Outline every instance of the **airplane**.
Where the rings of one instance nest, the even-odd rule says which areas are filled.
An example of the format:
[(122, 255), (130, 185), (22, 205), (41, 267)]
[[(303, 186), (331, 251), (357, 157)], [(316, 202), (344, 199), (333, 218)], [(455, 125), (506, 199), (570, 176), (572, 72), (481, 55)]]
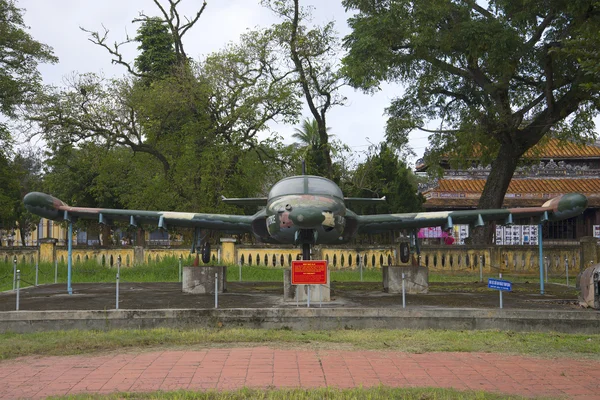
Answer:
[[(508, 226), (517, 218), (539, 217), (539, 222), (567, 219), (581, 214), (587, 208), (587, 197), (577, 193), (564, 194), (547, 201), (539, 207), (469, 210), (391, 214), (357, 215), (346, 206), (355, 203), (369, 203), (385, 201), (385, 198), (346, 198), (337, 184), (326, 178), (310, 175), (299, 175), (285, 178), (273, 185), (266, 198), (222, 198), (224, 202), (243, 206), (252, 205), (265, 207), (253, 215), (234, 215), (161, 211), (131, 210), (73, 207), (50, 195), (38, 192), (31, 192), (25, 196), (24, 201), (27, 210), (44, 218), (60, 221), (73, 221), (78, 218), (87, 219), (97, 219), (100, 224), (115, 220), (128, 221), (131, 226), (142, 224), (155, 224), (158, 228), (165, 229), (169, 226), (192, 227), (198, 236), (200, 229), (221, 231), (233, 234), (251, 233), (261, 242), (279, 244), (292, 244), (302, 246), (303, 259), (309, 259), (311, 246), (321, 244), (343, 244), (349, 242), (359, 233), (375, 233), (394, 230), (440, 226), (447, 231), (455, 224), (469, 224), (473, 226), (483, 226), (485, 222), (496, 221)], [(203, 262), (209, 262), (211, 248), (206, 244), (201, 250)], [(410, 250), (405, 246), (401, 251), (401, 260), (406, 263)]]

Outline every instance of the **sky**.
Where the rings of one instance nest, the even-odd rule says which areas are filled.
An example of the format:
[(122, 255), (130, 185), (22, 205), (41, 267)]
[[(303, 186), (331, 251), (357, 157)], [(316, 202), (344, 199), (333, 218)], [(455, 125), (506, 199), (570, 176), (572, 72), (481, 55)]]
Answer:
[[(124, 67), (112, 64), (106, 50), (89, 42), (89, 35), (79, 27), (94, 31), (103, 31), (103, 26), (109, 30), (109, 43), (124, 41), (127, 35), (134, 36), (139, 25), (131, 23), (143, 11), (147, 16), (158, 15), (159, 11), (152, 0), (18, 0), (18, 7), (25, 9), (24, 18), (34, 38), (52, 47), (60, 62), (53, 65), (40, 65), (39, 69), (45, 84), (62, 85), (64, 77), (74, 72), (83, 73), (89, 72), (102, 73), (107, 77), (120, 76), (126, 72)], [(207, 7), (197, 23), (184, 35), (184, 46), (188, 55), (198, 60), (224, 47), (227, 43), (236, 42), (241, 34), (250, 29), (268, 26), (279, 21), (271, 11), (261, 6), (259, 0), (207, 0)], [(328, 125), (332, 134), (349, 146), (357, 160), (362, 159), (370, 144), (376, 144), (384, 140), (386, 118), (384, 111), (392, 99), (402, 94), (401, 86), (394, 84), (381, 84), (382, 90), (373, 95), (365, 94), (349, 87), (343, 88), (342, 94), (348, 99), (345, 105), (333, 108), (328, 115)], [(351, 14), (345, 12), (340, 0), (303, 0), (303, 4), (314, 6), (313, 12), (314, 22), (319, 24), (334, 21), (336, 29), (342, 37), (351, 32), (346, 21)], [(414, 159), (407, 160), (412, 163), (421, 156), (427, 145), (427, 133), (413, 132), (410, 137), (412, 146), (417, 155)], [(180, 14), (192, 17), (202, 4), (201, 0), (182, 0), (179, 8)], [(276, 125), (271, 128), (280, 133), (288, 144), (293, 142), (292, 136), (295, 126)], [(126, 60), (132, 61), (137, 55), (136, 44), (131, 44), (123, 51)], [(311, 117), (307, 109), (302, 118)]]

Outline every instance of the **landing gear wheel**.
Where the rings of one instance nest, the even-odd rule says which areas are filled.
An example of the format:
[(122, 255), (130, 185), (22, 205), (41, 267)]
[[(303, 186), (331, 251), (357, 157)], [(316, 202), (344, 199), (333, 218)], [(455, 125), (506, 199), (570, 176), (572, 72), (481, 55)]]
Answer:
[(204, 243), (202, 246), (201, 250), (201, 254), (202, 262), (206, 264), (210, 262), (211, 260), (211, 251), (210, 244), (208, 243)]

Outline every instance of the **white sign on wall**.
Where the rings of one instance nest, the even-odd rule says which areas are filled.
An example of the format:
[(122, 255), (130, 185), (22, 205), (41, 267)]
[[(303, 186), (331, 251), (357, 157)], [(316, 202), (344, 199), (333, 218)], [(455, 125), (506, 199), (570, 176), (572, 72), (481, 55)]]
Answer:
[(600, 238), (600, 225), (593, 225), (593, 236), (597, 238)]
[(538, 245), (538, 225), (513, 225), (511, 226), (496, 226), (496, 245)]

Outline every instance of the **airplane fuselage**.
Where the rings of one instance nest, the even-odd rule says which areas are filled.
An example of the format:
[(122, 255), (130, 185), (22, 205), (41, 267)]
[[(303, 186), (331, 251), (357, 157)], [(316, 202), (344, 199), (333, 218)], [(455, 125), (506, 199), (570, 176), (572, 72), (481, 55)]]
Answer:
[[(280, 243), (311, 244), (332, 244), (348, 242), (356, 232), (354, 213), (346, 209), (342, 192), (333, 181), (320, 177), (304, 175), (284, 179), (275, 184), (270, 192), (264, 212), (264, 223), (269, 237), (268, 241)], [(262, 223), (258, 222), (255, 226), (259, 228)]]
[(276, 241), (282, 243), (295, 243), (310, 242), (314, 244), (337, 243), (343, 243), (346, 223), (346, 208), (342, 200), (322, 195), (289, 195), (273, 199), (267, 206), (266, 212), (267, 216), (266, 223), (268, 234)]

